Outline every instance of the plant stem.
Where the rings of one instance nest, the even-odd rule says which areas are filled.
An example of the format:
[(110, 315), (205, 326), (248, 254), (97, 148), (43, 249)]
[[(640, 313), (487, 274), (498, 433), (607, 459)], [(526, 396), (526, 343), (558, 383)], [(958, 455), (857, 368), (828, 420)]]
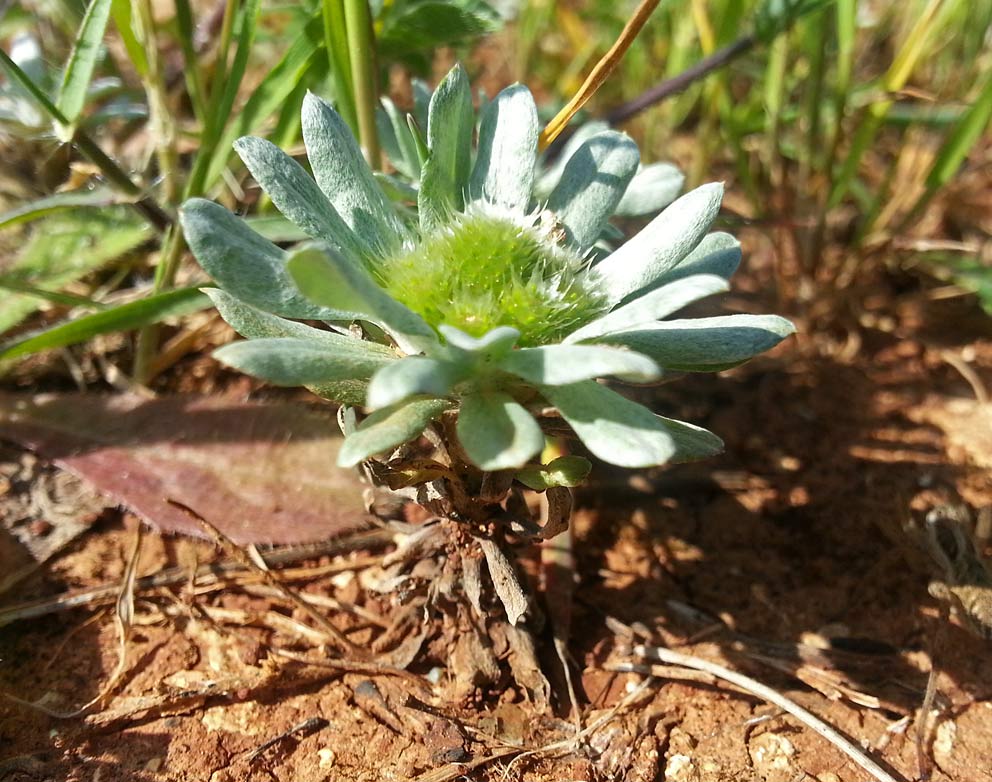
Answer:
[[(165, 232), (172, 223), (172, 219), (151, 196), (143, 195), (143, 190), (96, 143), (83, 129), (75, 128), (69, 142), (76, 146), (82, 154), (96, 166), (111, 185), (126, 195), (136, 199), (131, 205), (159, 232)], [(68, 119), (47, 97), (9, 56), (0, 48), (0, 64), (16, 82), (29, 93), (56, 124), (67, 127), (71, 124)]]
[(162, 59), (158, 48), (154, 18), (150, 0), (140, 0), (136, 4), (141, 37), (147, 53), (147, 72), (143, 77), (144, 86), (149, 106), (151, 135), (156, 147), (156, 154), (166, 203), (174, 204), (179, 198), (178, 167), (178, 157), (175, 146), (175, 129), (168, 106), (167, 88), (165, 84)]
[(604, 56), (599, 60), (574, 96), (547, 125), (539, 135), (539, 149), (545, 150), (563, 130), (571, 119), (585, 104), (613, 72), (658, 4), (661, 0), (641, 0), (641, 2), (615, 42)]
[(378, 104), (378, 90), (374, 32), (370, 10), (367, 0), (344, 0), (344, 7), (350, 56), (353, 92), (355, 100), (360, 139), (370, 166), (374, 169), (381, 169), (381, 156), (376, 123), (376, 108)]
[(117, 189), (129, 196), (138, 198), (130, 204), (137, 211), (160, 233), (165, 233), (173, 223), (173, 219), (158, 203), (151, 195), (143, 195), (143, 191), (84, 131), (77, 129), (72, 138), (72, 142), (86, 158), (99, 168), (103, 176)]
[(758, 40), (755, 35), (745, 35), (673, 77), (662, 82), (647, 90), (637, 97), (615, 108), (607, 113), (606, 120), (613, 125), (619, 124), (672, 96), (683, 91), (700, 79), (725, 66), (730, 62), (744, 54), (754, 47)]
[[(177, 222), (168, 234), (164, 243), (154, 282), (153, 291), (157, 293), (172, 286), (181, 259), (186, 246), (183, 233)], [(160, 329), (158, 324), (151, 324), (140, 329), (137, 335), (132, 373), (133, 380), (140, 385), (145, 385), (153, 378), (152, 367), (155, 355), (158, 349)]]

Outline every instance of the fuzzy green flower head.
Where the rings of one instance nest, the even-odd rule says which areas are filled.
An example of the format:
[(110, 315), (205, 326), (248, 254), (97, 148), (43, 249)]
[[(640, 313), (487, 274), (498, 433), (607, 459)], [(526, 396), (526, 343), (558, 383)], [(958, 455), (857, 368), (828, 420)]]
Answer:
[[(389, 190), (416, 200), (416, 211), (390, 201), (341, 118), (325, 101), (308, 94), (303, 109), (303, 135), (313, 175), (269, 142), (248, 136), (235, 144), (242, 160), (279, 210), (313, 240), (286, 252), (251, 230), (244, 222), (213, 202), (194, 198), (182, 207), (182, 223), (191, 249), (219, 287), (208, 291), (223, 317), (247, 340), (222, 347), (215, 355), (224, 363), (279, 385), (304, 385), (325, 398), (373, 411), (344, 441), (340, 463), (354, 464), (415, 439), (439, 416), (455, 417), (457, 438), (467, 458), (484, 471), (527, 469), (544, 447), (542, 423), (552, 409), (595, 456), (621, 466), (640, 467), (710, 455), (722, 448), (720, 438), (701, 428), (657, 415), (596, 381), (605, 378), (648, 383), (671, 371), (716, 371), (732, 367), (775, 345), (794, 330), (790, 323), (775, 316), (736, 315), (696, 319), (670, 318), (691, 302), (724, 290), (741, 257), (738, 243), (726, 233), (706, 233), (721, 204), (722, 185), (705, 185), (674, 201), (635, 237), (607, 255), (600, 241), (624, 198), (655, 203), (670, 198), (671, 178), (640, 164), (637, 147), (627, 136), (607, 129), (585, 134), (556, 165), (538, 177), (538, 116), (532, 94), (519, 84), (505, 89), (476, 116), (465, 72), (456, 66), (430, 97), (424, 139), (394, 123), (385, 143), (415, 186), (389, 182)], [(397, 112), (386, 102), (386, 119)]]

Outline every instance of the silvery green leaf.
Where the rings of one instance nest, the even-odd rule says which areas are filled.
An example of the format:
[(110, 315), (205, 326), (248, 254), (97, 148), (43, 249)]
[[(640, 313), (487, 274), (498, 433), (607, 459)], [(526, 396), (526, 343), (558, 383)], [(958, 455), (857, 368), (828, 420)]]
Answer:
[[(336, 345), (340, 335), (276, 316), (253, 307), (220, 289), (208, 288), (203, 291), (210, 297), (222, 318), (241, 336), (251, 339), (282, 337), (291, 337)], [(388, 348), (370, 342), (370, 346), (386, 355), (396, 355)]]
[(363, 421), (356, 430), (346, 437), (339, 452), (337, 463), (343, 467), (353, 466), (374, 455), (388, 451), (421, 435), (428, 424), (452, 405), (450, 401), (439, 399), (416, 399), (376, 411)]
[(530, 90), (521, 85), (514, 85), (501, 91), (482, 113), (476, 162), (472, 172), (469, 191), (472, 199), (496, 205), (521, 214), (528, 209), (532, 192), (539, 131), (537, 108)]
[(331, 249), (307, 246), (290, 253), (287, 270), (303, 295), (315, 303), (338, 308), (362, 319), (366, 319), (380, 326), (390, 334), (404, 353), (417, 353), (436, 346), (437, 338), (430, 326), (418, 315), (391, 297), (377, 285), (368, 272), (345, 259)]
[(474, 120), (471, 92), (466, 73), (460, 65), (456, 65), (438, 85), (431, 99), (428, 119), (427, 136), (429, 156), (423, 167), (419, 192), (418, 205), (421, 229), (429, 229), (446, 221), (451, 214), (462, 209), (470, 172), (472, 139)]
[(544, 448), (544, 435), (534, 418), (506, 393), (480, 393), (468, 395), (462, 400), (457, 423), (457, 437), (467, 455), (476, 466), (486, 471), (496, 471), (520, 467)]
[(602, 336), (597, 341), (612, 344), (622, 345), (652, 358), (663, 368), (687, 371), (718, 371), (735, 366), (773, 347), (796, 330), (793, 324), (780, 316), (739, 314), (729, 316), (665, 321), (641, 326), (630, 330)]
[(411, 80), (414, 105), (412, 115), (416, 124), (422, 129), (427, 128), (429, 121), (429, 109), (432, 96), (432, 92), (430, 87), (424, 80), (417, 78)]
[(588, 475), (592, 466), (590, 462), (583, 457), (574, 455), (566, 455), (555, 459), (545, 465), (528, 465), (517, 472), (514, 477), (519, 482), (536, 491), (544, 491), (549, 488), (556, 487), (575, 487), (582, 483)]
[(591, 247), (597, 240), (605, 224), (616, 208), (637, 169), (639, 158), (638, 146), (628, 137), (615, 131), (605, 131), (594, 136), (584, 142), (566, 164), (561, 179), (548, 198), (548, 209), (555, 214), (564, 229), (569, 242), (581, 250)]
[(699, 244), (719, 210), (724, 187), (719, 182), (700, 187), (681, 197), (650, 222), (643, 230), (595, 267), (595, 272), (602, 280), (602, 287), (612, 303), (618, 303), (637, 293), (654, 287), (663, 274), (676, 266)]
[(675, 462), (681, 462), (695, 460), (710, 457), (723, 451), (724, 444), (721, 438), (706, 429), (681, 421), (658, 416), (661, 425), (666, 429), (673, 440), (676, 450), (670, 461)]
[(658, 288), (603, 316), (572, 333), (564, 340), (566, 344), (587, 340), (617, 331), (629, 330), (636, 326), (657, 321), (704, 297), (728, 290), (729, 286), (727, 280), (714, 275), (700, 274), (684, 278)]
[(420, 356), (409, 356), (385, 367), (373, 376), (369, 385), (366, 406), (375, 409), (388, 407), (412, 396), (424, 395), (437, 397), (447, 395), (454, 385), (464, 379), (467, 372), (465, 368), (453, 363)]
[(304, 385), (338, 380), (365, 379), (397, 359), (381, 353), (373, 344), (356, 338), (327, 333), (336, 344), (317, 343), (311, 340), (290, 337), (256, 339), (232, 343), (216, 350), (213, 356), (226, 365), (278, 385)]
[(343, 311), (314, 304), (302, 296), (286, 270), (287, 253), (254, 232), (240, 219), (218, 204), (199, 198), (188, 200), (180, 209), (180, 219), (187, 243), (200, 264), (221, 287), (235, 297), (259, 309), (286, 317), (306, 319), (341, 320), (349, 318)]
[(258, 137), (242, 137), (235, 142), (235, 148), (254, 178), (269, 196), (278, 210), (312, 238), (323, 240), (357, 260), (368, 254), (369, 250), (345, 223), (313, 179), (296, 161), (272, 143)]
[(520, 338), (520, 333), (517, 329), (507, 326), (498, 327), (489, 331), (481, 337), (476, 338), (448, 325), (439, 325), (439, 331), (452, 349), (472, 355), (463, 360), (487, 363), (493, 363), (511, 351), (516, 342)]
[(406, 203), (416, 203), (418, 195), (417, 188), (398, 178), (392, 175), (379, 172), (375, 172), (375, 179), (382, 189), (384, 193), (394, 204), (398, 210), (403, 210)]
[(304, 99), (302, 115), (302, 130), (307, 153), (317, 184), (343, 220), (365, 244), (381, 255), (389, 252), (399, 246), (407, 231), (401, 221), (378, 187), (358, 145), (344, 121), (330, 105), (309, 92)]
[(531, 383), (543, 385), (564, 385), (594, 378), (612, 376), (633, 382), (647, 382), (661, 377), (661, 370), (653, 360), (633, 352), (588, 345), (550, 345), (540, 347), (524, 348), (510, 352), (496, 363), (497, 368), (515, 375)]
[(538, 178), (535, 184), (535, 196), (542, 201), (547, 199), (560, 180), (568, 161), (575, 153), (588, 139), (597, 134), (610, 129), (609, 124), (604, 121), (594, 120), (585, 123), (578, 127), (565, 143), (557, 157)]
[[(380, 100), (380, 105), (376, 107), (375, 116), (377, 134), (381, 150), (392, 165), (405, 176), (409, 176), (395, 130), (391, 122), (391, 114), (398, 112), (392, 101), (384, 95)], [(390, 108), (387, 111), (387, 104)]]
[(660, 277), (657, 284), (666, 285), (675, 280), (698, 274), (713, 274), (729, 280), (739, 266), (741, 259), (741, 250), (739, 241), (729, 234), (722, 232), (715, 232), (705, 236), (696, 248), (674, 267)]
[(669, 163), (655, 163), (639, 168), (616, 208), (614, 214), (620, 217), (634, 217), (656, 213), (673, 202), (677, 198), (683, 187), (685, 177), (677, 167)]
[(605, 461), (623, 467), (638, 468), (664, 464), (674, 457), (677, 451), (675, 440), (661, 419), (646, 408), (623, 397), (610, 389), (591, 380), (564, 386), (547, 386), (542, 388), (542, 393), (558, 410), (590, 452)]
[(415, 182), (420, 180), (420, 162), (416, 143), (409, 128), (405, 117), (388, 97), (382, 97), (376, 116), (381, 141), (391, 161), (399, 172)]
[[(251, 339), (290, 337), (310, 341), (318, 345), (337, 346), (338, 335), (264, 312), (248, 305), (218, 288), (203, 290), (211, 299), (224, 320), (241, 336)], [(350, 379), (306, 384), (307, 389), (322, 398), (349, 405), (364, 405), (367, 388), (367, 381)], [(371, 352), (378, 352), (385, 357), (395, 357), (395, 353), (388, 348), (374, 343), (366, 343)]]
[(316, 383), (309, 383), (304, 386), (312, 393), (322, 398), (348, 406), (360, 406), (364, 404), (367, 393), (368, 382), (364, 380), (350, 379), (348, 380), (328, 381)]

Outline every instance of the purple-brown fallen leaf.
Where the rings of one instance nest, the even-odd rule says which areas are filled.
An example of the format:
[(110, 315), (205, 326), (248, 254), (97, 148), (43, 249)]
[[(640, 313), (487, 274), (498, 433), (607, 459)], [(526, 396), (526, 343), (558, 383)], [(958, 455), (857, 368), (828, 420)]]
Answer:
[(163, 532), (203, 535), (201, 529), (185, 514), (165, 501), (171, 498), (189, 506), (238, 543), (301, 543), (336, 536), (368, 524), (358, 475), (335, 465), (341, 439), (332, 413), (293, 403), (244, 403), (206, 397), (169, 397), (150, 400), (132, 396), (0, 394), (0, 437), (30, 449), (80, 477)]

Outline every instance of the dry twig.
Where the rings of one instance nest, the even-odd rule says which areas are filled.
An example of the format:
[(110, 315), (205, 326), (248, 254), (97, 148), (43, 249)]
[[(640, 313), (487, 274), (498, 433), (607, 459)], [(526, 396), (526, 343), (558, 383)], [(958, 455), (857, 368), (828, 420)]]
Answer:
[(663, 648), (638, 645), (633, 648), (634, 656), (706, 672), (753, 694), (785, 711), (830, 742), (879, 782), (900, 782), (869, 757), (866, 753), (831, 726), (773, 689), (737, 672), (700, 658)]

